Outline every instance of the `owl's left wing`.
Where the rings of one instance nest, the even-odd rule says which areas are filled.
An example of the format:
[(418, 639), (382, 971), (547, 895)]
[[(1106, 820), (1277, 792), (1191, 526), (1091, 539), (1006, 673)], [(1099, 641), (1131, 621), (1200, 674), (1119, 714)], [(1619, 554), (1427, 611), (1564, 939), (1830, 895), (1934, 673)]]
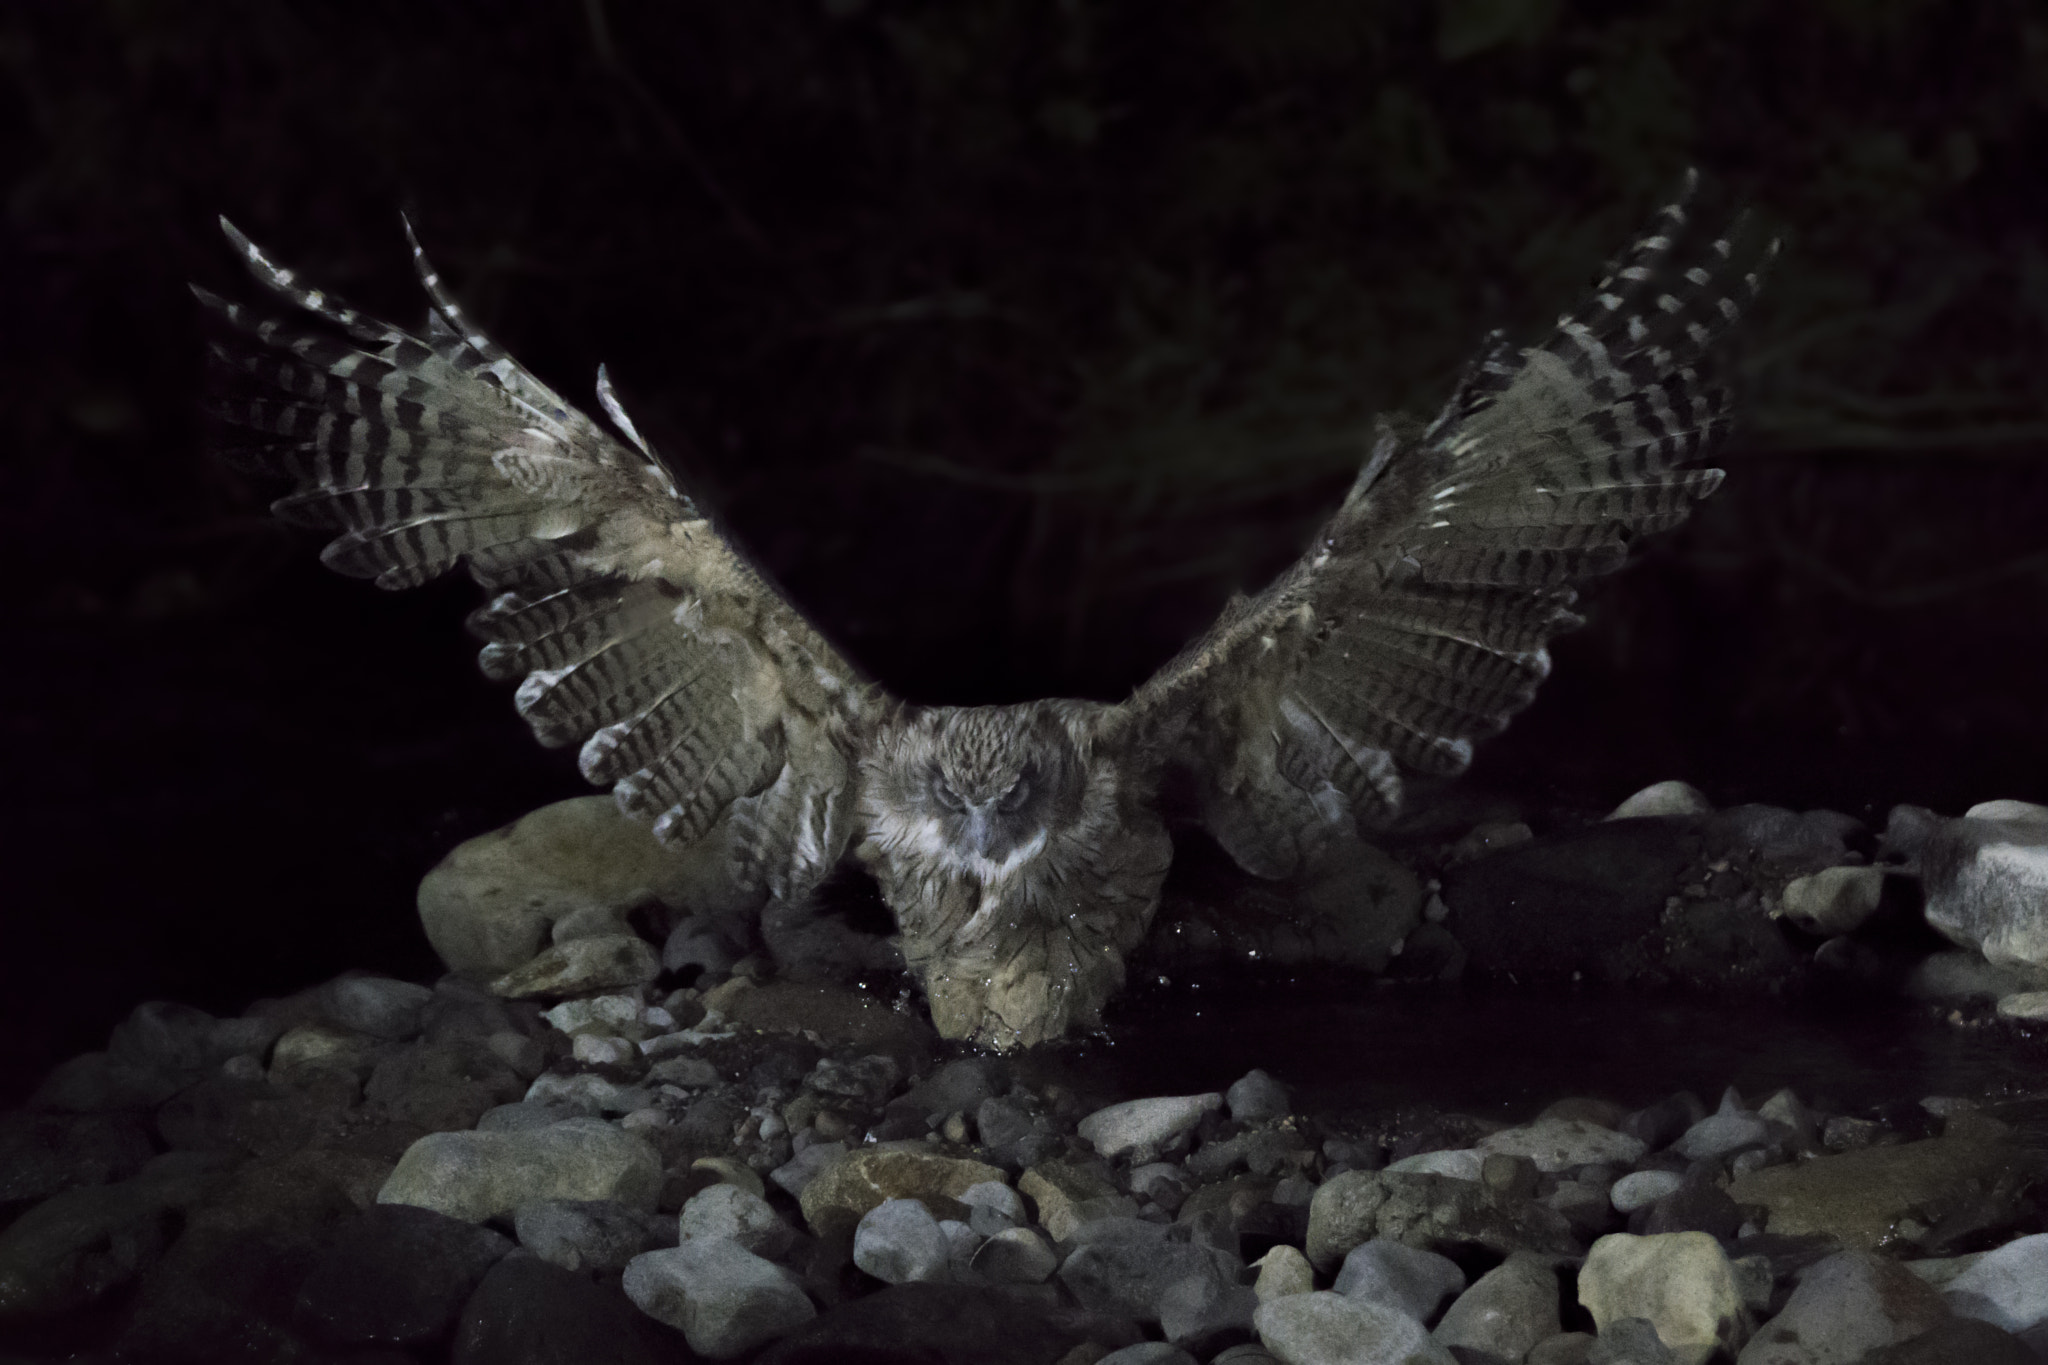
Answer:
[(1290, 872), (1295, 842), (1288, 831), (1258, 828), (1263, 789), (1307, 799), (1328, 823), (1384, 824), (1402, 805), (1404, 772), (1450, 776), (1469, 765), (1473, 741), (1500, 731), (1550, 671), (1547, 640), (1581, 621), (1571, 610), (1580, 581), (1619, 568), (1636, 537), (1675, 526), (1722, 481), (1719, 469), (1687, 468), (1724, 430), (1727, 394), (1704, 368), (1715, 341), (1750, 302), (1775, 241), (1745, 267), (1727, 236), (1711, 240), (1696, 263), (1674, 271), (1669, 258), (1685, 227), (1692, 177), (1578, 312), (1563, 317), (1543, 345), (1514, 352), (1495, 334), (1435, 420), (1418, 432), (1385, 427), (1343, 504), (1306, 555), (1259, 595), (1233, 602), (1216, 625), (1140, 689), (1122, 708), (1124, 725), (1163, 730), (1206, 787), (1205, 820), (1242, 864), (1271, 876)]
[(520, 681), (515, 703), (543, 746), (580, 745), (580, 769), (668, 842), (693, 842), (729, 813), (738, 881), (795, 898), (838, 862), (852, 829), (854, 737), (872, 717), (880, 696), (716, 531), (637, 434), (599, 371), (598, 398), (630, 447), (565, 402), (469, 323), (413, 242), (414, 259), (431, 305), (423, 335), (372, 319), (301, 283), (223, 220), (223, 229), (258, 281), (299, 310), (291, 320), (266, 318), (196, 287), (196, 295), (254, 343), (214, 347), (230, 383), (213, 404), (218, 417), (247, 434), (243, 463), (293, 477), (297, 490), (272, 505), (287, 520), (341, 532), (321, 554), (331, 568), (391, 590), (419, 585), (461, 564), (494, 596), (470, 618), (488, 677)]

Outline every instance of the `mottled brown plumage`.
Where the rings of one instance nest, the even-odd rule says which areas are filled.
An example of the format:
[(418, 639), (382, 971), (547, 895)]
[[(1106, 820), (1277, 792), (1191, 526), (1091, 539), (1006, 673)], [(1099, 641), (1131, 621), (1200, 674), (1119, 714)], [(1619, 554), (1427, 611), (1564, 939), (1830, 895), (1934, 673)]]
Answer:
[(258, 279), (313, 320), (269, 321), (201, 290), (200, 297), (259, 344), (216, 349), (241, 382), (218, 401), (220, 416), (253, 434), (253, 459), (296, 479), (279, 515), (340, 532), (322, 555), (330, 567), (388, 588), (415, 586), (461, 563), (493, 596), (471, 618), (489, 676), (518, 681), (516, 704), (544, 745), (580, 744), (580, 770), (672, 844), (724, 829), (734, 880), (795, 908), (848, 856), (870, 868), (898, 921), (903, 958), (923, 983), (939, 1031), (997, 1047), (1028, 1045), (1097, 1025), (1151, 919), (1172, 850), (1156, 804), (1169, 769), (1196, 793), (1198, 817), (1242, 866), (1263, 877), (1298, 876), (1400, 811), (1406, 774), (1452, 775), (1529, 700), (1549, 668), (1548, 639), (1571, 626), (1576, 583), (1619, 566), (1633, 538), (1675, 525), (1720, 482), (1719, 470), (1686, 468), (1722, 429), (1726, 397), (1700, 367), (1758, 285), (1723, 238), (1682, 272), (1666, 266), (1685, 219), (1683, 195), (1544, 345), (1515, 352), (1495, 337), (1433, 423), (1386, 424), (1346, 500), (1304, 557), (1261, 594), (1233, 601), (1217, 624), (1122, 705), (1064, 700), (985, 708), (909, 708), (867, 681), (753, 571), (697, 510), (631, 426), (600, 370), (597, 396), (623, 441), (565, 403), (471, 326), (413, 245), (432, 310), (419, 336), (360, 315), (278, 267), (230, 226), (226, 231)]

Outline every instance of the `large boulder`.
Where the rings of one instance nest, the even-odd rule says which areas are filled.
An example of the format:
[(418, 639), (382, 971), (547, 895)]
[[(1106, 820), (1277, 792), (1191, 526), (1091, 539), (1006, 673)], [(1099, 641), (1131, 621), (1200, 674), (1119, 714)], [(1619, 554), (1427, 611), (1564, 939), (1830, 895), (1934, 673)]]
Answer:
[(759, 907), (759, 895), (735, 886), (727, 872), (726, 825), (720, 824), (696, 844), (674, 849), (658, 843), (648, 825), (624, 815), (609, 795), (594, 795), (552, 803), (505, 827), (458, 844), (420, 883), (416, 904), (429, 941), (451, 970), (479, 979), (499, 976), (525, 964), (547, 944), (557, 925), (566, 921), (600, 931), (608, 922), (617, 933), (628, 911), (656, 904), (674, 917), (736, 915)]
[(1998, 802), (1976, 807), (1965, 818), (1944, 822), (1929, 833), (1920, 851), (1927, 923), (1954, 942), (1977, 951), (1993, 964), (2048, 968), (2048, 811), (2012, 802)]

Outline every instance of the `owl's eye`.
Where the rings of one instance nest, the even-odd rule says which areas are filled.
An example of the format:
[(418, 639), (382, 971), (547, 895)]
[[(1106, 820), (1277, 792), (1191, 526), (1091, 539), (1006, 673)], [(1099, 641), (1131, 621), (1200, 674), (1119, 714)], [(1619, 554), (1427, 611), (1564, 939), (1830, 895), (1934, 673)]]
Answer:
[(931, 785), (932, 795), (941, 807), (949, 811), (958, 812), (964, 810), (964, 802), (943, 777), (934, 776)]
[(1020, 809), (1030, 796), (1031, 786), (1028, 777), (1020, 776), (1007, 792), (998, 801), (998, 810), (1007, 813), (1012, 813)]

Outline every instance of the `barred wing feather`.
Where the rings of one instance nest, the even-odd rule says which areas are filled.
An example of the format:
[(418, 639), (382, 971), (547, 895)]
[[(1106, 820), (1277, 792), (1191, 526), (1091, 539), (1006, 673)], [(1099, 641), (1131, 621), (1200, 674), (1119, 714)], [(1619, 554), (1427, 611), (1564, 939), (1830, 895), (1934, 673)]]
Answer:
[(196, 295), (248, 340), (214, 349), (230, 379), (213, 401), (217, 415), (246, 436), (245, 461), (290, 476), (297, 487), (273, 506), (288, 521), (339, 532), (321, 554), (328, 566), (391, 590), (419, 585), (461, 564), (493, 595), (470, 619), (487, 676), (519, 681), (515, 703), (544, 746), (581, 745), (580, 770), (668, 841), (695, 841), (730, 811), (735, 857), (743, 880), (797, 898), (838, 861), (850, 833), (852, 755), (880, 697), (719, 535), (635, 432), (600, 370), (599, 401), (630, 443), (623, 443), (541, 383), (470, 323), (413, 241), (413, 257), (431, 306), (423, 336), (372, 319), (298, 280), (223, 220), (224, 231), (258, 281), (299, 310), (292, 319), (269, 318), (195, 287)]
[(1124, 704), (1129, 724), (1170, 722), (1182, 760), (1208, 783), (1207, 817), (1223, 843), (1251, 869), (1279, 876), (1292, 864), (1293, 835), (1277, 827), (1261, 792), (1281, 782), (1330, 818), (1372, 826), (1400, 811), (1404, 773), (1451, 775), (1468, 766), (1474, 741), (1497, 732), (1530, 701), (1550, 667), (1549, 638), (1580, 623), (1572, 610), (1578, 583), (1619, 567), (1636, 537), (1674, 527), (1721, 482), (1721, 470), (1693, 467), (1726, 426), (1727, 395), (1705, 368), (1713, 345), (1753, 298), (1775, 241), (1744, 265), (1728, 236), (1707, 241), (1698, 261), (1675, 271), (1669, 261), (1686, 225), (1691, 176), (1682, 193), (1542, 345), (1516, 352), (1494, 335), (1434, 421), (1417, 431), (1385, 427), (1343, 505), (1308, 553), (1262, 594), (1243, 600)]

